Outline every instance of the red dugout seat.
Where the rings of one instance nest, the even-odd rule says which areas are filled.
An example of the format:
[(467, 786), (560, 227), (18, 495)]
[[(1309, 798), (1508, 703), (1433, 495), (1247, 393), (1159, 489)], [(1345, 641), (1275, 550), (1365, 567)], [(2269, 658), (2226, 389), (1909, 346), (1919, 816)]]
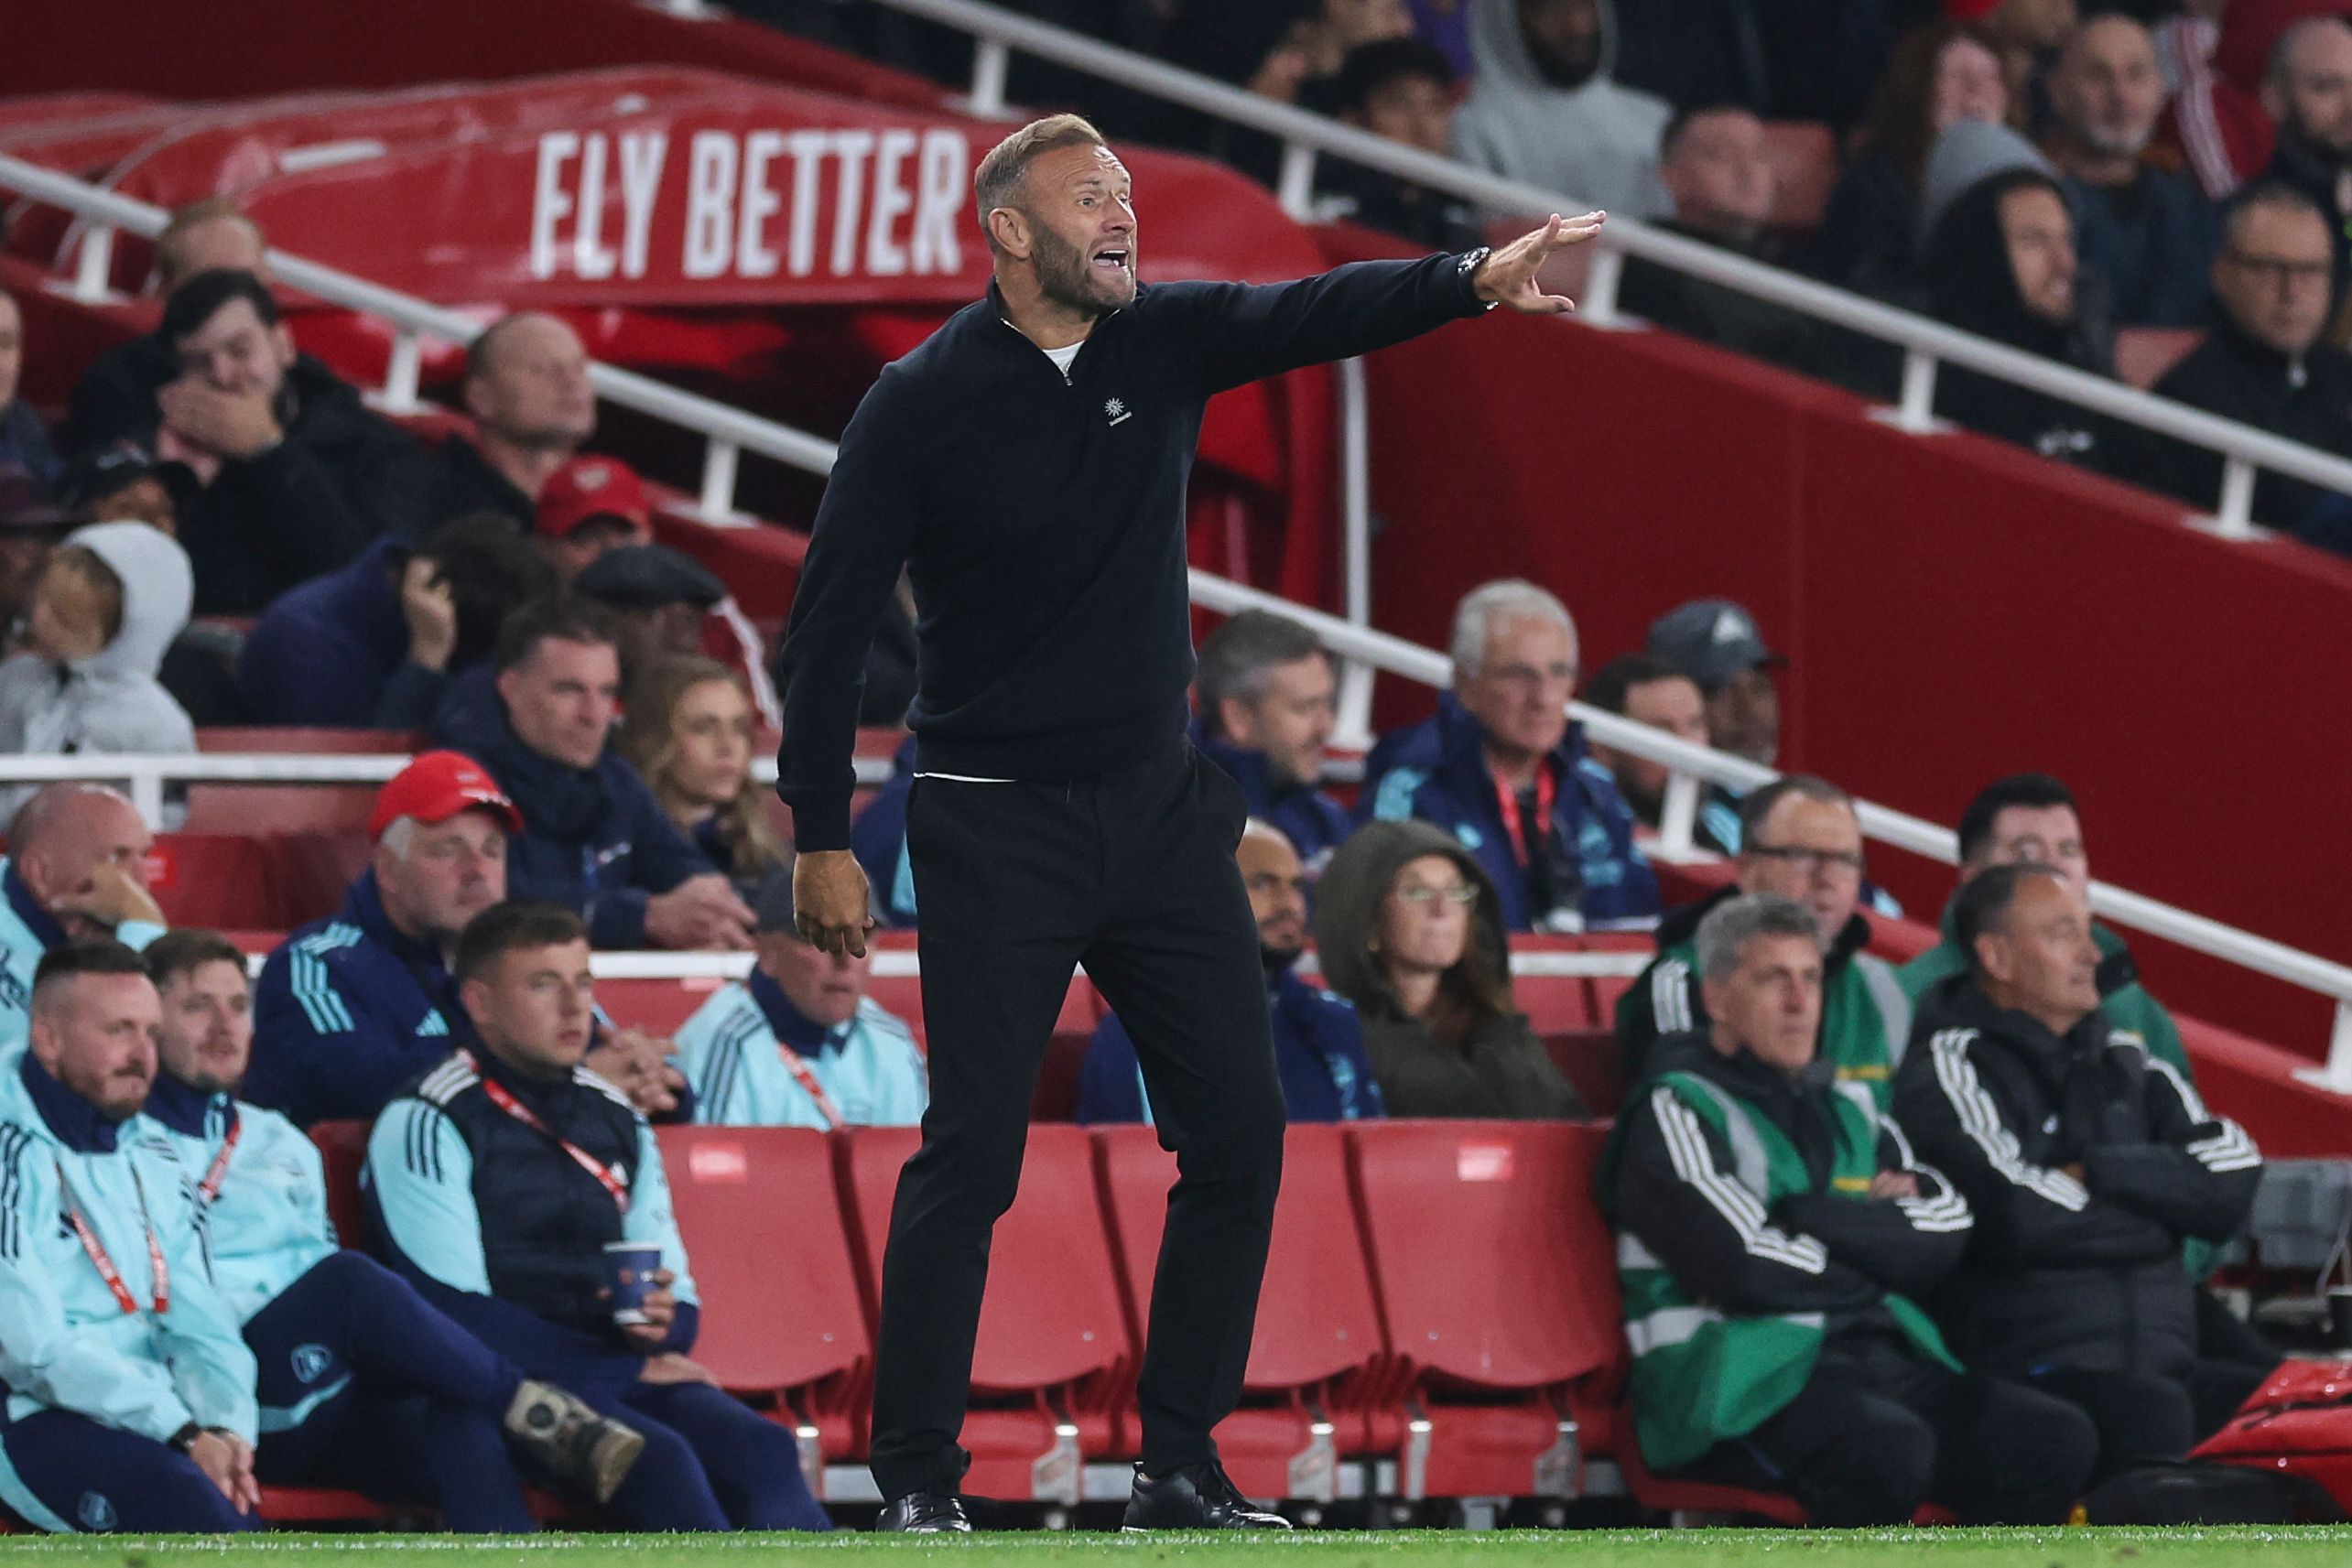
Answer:
[(1627, 1088), (1625, 1054), (1614, 1032), (1607, 1027), (1547, 1033), (1541, 1037), (1553, 1062), (1575, 1087), (1588, 1111), (1595, 1117), (1613, 1117), (1621, 1104)]
[[(1337, 1460), (1349, 1454), (1394, 1452), (1403, 1433), (1388, 1398), (1391, 1366), (1350, 1193), (1344, 1130), (1339, 1125), (1294, 1125), (1286, 1133), (1284, 1179), (1244, 1386), (1245, 1405), (1218, 1427), (1215, 1441), (1238, 1487), (1248, 1496), (1330, 1501), (1337, 1498)], [(1094, 1133), (1106, 1203), (1136, 1325), (1144, 1325), (1176, 1162), (1147, 1126), (1102, 1129)]]
[[(974, 1407), (967, 1415), (961, 1441), (974, 1457), (968, 1486), (976, 1494), (1076, 1503), (1084, 1460), (1118, 1454), (1112, 1407), (1130, 1363), (1131, 1346), (1094, 1174), (1092, 1142), (1083, 1129), (1040, 1124), (1030, 1129), (1024, 1168), (1013, 1205), (996, 1227), (973, 1363)], [(854, 1240), (861, 1245), (870, 1302), (878, 1296), (880, 1268), (899, 1170), (920, 1141), (917, 1129), (854, 1129), (839, 1136)]]
[[(1635, 983), (1633, 974), (1588, 977), (1587, 980), (1592, 1000), (1592, 1026), (1603, 1029), (1614, 1029), (1615, 1008), (1620, 997)], [(1638, 956), (1645, 961), (1655, 953), (1655, 943), (1649, 935), (1629, 933), (1590, 934), (1580, 938), (1582, 950), (1590, 953), (1610, 953)]]
[(309, 1138), (320, 1153), (325, 1179), (328, 1213), (341, 1246), (366, 1250), (374, 1236), (361, 1184), (371, 1124), (356, 1119), (320, 1121), (309, 1130)]
[(776, 1415), (803, 1434), (803, 1468), (821, 1496), (823, 1463), (857, 1452), (856, 1422), (866, 1392), (872, 1352), (847, 1232), (837, 1198), (832, 1151), (824, 1133), (809, 1129), (667, 1127), (658, 1133), (664, 1162), (703, 1311), (695, 1355), (730, 1392), (776, 1398)]
[(598, 1004), (617, 1026), (639, 1028), (652, 1034), (668, 1038), (726, 982), (717, 978), (705, 976), (678, 979), (607, 979), (599, 981), (594, 989)]

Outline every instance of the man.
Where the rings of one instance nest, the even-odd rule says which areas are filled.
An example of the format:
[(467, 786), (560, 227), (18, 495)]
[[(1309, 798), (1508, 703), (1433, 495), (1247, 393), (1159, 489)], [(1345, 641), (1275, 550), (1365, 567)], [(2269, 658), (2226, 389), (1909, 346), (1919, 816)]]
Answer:
[[(1437, 157), (1447, 157), (1458, 86), (1458, 74), (1443, 52), (1421, 38), (1404, 37), (1363, 43), (1349, 51), (1336, 78), (1334, 114), (1346, 124)], [(1475, 246), (1482, 232), (1475, 208), (1458, 199), (1337, 158), (1323, 158), (1317, 164), (1317, 215), (1321, 221), (1349, 220), (1434, 249)]]
[[(67, 429), (67, 451), (79, 454), (125, 438), (150, 444), (160, 416), (156, 395), (182, 373), (178, 355), (168, 338), (158, 330), (108, 350), (89, 363), (71, 395)], [(212, 196), (178, 208), (155, 240), (153, 293), (167, 300), (182, 284), (204, 272), (221, 270), (248, 272), (266, 284), (273, 282), (263, 231), (228, 198)]]
[[(1705, 714), (1705, 700), (1696, 683), (1680, 671), (1648, 654), (1623, 654), (1602, 667), (1587, 685), (1583, 699), (1589, 705), (1664, 731), (1691, 744), (1703, 747), (1710, 744)], [(1590, 741), (1587, 746), (1593, 759), (1608, 769), (1637, 821), (1655, 829), (1660, 825), (1670, 771), (1664, 766)]]
[(624, 680), (664, 655), (701, 652), (706, 617), (728, 597), (723, 582), (707, 568), (681, 552), (660, 545), (624, 545), (604, 552), (572, 578), (572, 592), (607, 611), (621, 639), (619, 650)]
[(1945, 11), (1959, 19), (1974, 21), (2000, 57), (2011, 103), (2026, 107), (2037, 123), (2041, 115), (2042, 79), (2052, 55), (2065, 44), (2079, 25), (2076, 0), (1945, 0)]
[(475, 423), (473, 436), (448, 435), (432, 454), (429, 494), (422, 521), (426, 527), (480, 510), (508, 516), (522, 531), (530, 531), (548, 482), (595, 433), (596, 404), (586, 348), (571, 328), (552, 315), (518, 311), (490, 325), (468, 347), (462, 391), (463, 406)]
[(934, 1093), (922, 1147), (902, 1177), (884, 1269), (872, 1457), (889, 1529), (962, 1530), (960, 1428), (992, 1224), (1015, 1194), (1033, 1078), (1078, 960), (1136, 1035), (1178, 1165), (1141, 1376), (1142, 1462), (1128, 1524), (1274, 1527), (1223, 1476), (1209, 1430), (1235, 1406), (1277, 1181), (1283, 1119), (1247, 899), (1230, 855), (1246, 811), (1237, 788), (1183, 742), (1191, 659), (1183, 544), (1185, 481), (1205, 398), (1264, 375), (1397, 341), (1501, 302), (1532, 313), (1569, 309), (1534, 282), (1545, 257), (1595, 232), (1599, 218), (1560, 221), (1491, 254), (1364, 264), (1273, 287), (1136, 282), (1136, 222), (1127, 170), (1084, 120), (1057, 115), (1016, 131), (982, 160), (974, 185), (996, 272), (990, 294), (885, 372), (846, 430), (801, 574), (784, 662), (790, 671), (778, 790), (797, 818), (796, 899), (804, 935), (829, 952), (863, 948), (871, 891), (848, 847), (859, 681), (874, 628), (905, 568), (920, 607), (920, 687), (909, 718), (919, 746), (907, 835), (926, 930), (923, 980)]
[(1673, 112), (1666, 102), (1613, 81), (1616, 55), (1615, 0), (1473, 0), (1470, 26), (1474, 86), (1452, 127), (1455, 156), (1501, 176), (1573, 196), (1599, 209), (1638, 218), (1656, 216), (1664, 208), (1654, 167), (1661, 135)]
[(2303, 192), (2325, 215), (2332, 245), (2331, 306), (2344, 297), (2352, 266), (2352, 26), (2340, 16), (2326, 16), (2300, 20), (2278, 38), (2261, 90), (2260, 103), (2278, 125), (2276, 144), (2266, 176)]
[(213, 270), (183, 283), (166, 303), (161, 331), (178, 360), (181, 374), (156, 391), (161, 424), (138, 432), (187, 479), (176, 524), (196, 576), (196, 613), (252, 616), (298, 582), (344, 567), (383, 533), (414, 529), (421, 509), (426, 469), (408, 435), (365, 408), (354, 389), (297, 351), (268, 287), (251, 273)]
[(867, 956), (822, 952), (798, 937), (788, 871), (777, 871), (760, 889), (754, 940), (757, 965), (746, 982), (731, 983), (718, 990), (676, 1033), (678, 1064), (696, 1093), (695, 1121), (712, 1125), (815, 1127), (916, 1125), (929, 1101), (928, 1079), (921, 1049), (909, 1027), (866, 994), (871, 961)]
[[(1288, 1121), (1328, 1122), (1378, 1119), (1385, 1114), (1353, 1006), (1328, 991), (1303, 981), (1293, 972), (1306, 944), (1308, 873), (1293, 846), (1277, 827), (1253, 817), (1246, 827), (1235, 853), (1258, 927), (1276, 1061)], [(1076, 1119), (1082, 1124), (1155, 1121), (1134, 1042), (1114, 1012), (1097, 1025), (1082, 1063)]]
[[(1772, 214), (1778, 179), (1761, 119), (1744, 108), (1724, 104), (1676, 114), (1661, 135), (1659, 177), (1668, 197), (1670, 218), (1662, 227), (1754, 260), (1779, 265), (1786, 258), (1765, 227)], [(1812, 361), (1819, 335), (1812, 319), (1667, 267), (1629, 256), (1620, 285), (1620, 307), (1660, 328), (1792, 368), (1803, 368)]]
[(0, 289), (0, 469), (14, 467), (27, 470), (43, 485), (54, 483), (60, 475), (60, 465), (43, 421), (29, 403), (19, 395), (25, 355), (24, 324), (21, 308), (13, 296)]
[(1195, 684), (1198, 748), (1240, 784), (1252, 817), (1263, 819), (1280, 831), (1315, 873), (1350, 830), (1348, 810), (1321, 789), (1323, 761), (1336, 721), (1336, 678), (1329, 656), (1304, 626), (1272, 612), (1250, 609), (1231, 617), (1202, 642)]
[(257, 1529), (255, 1361), (210, 1276), (190, 1194), (198, 1174), (183, 1168), (160, 1131), (137, 1118), (156, 1072), (160, 1005), (137, 954), (106, 941), (63, 948), (43, 959), (33, 992), (30, 1049), (0, 1075), (0, 1375), (8, 1391), (0, 1434), (0, 1502), (27, 1523), (46, 1532), (225, 1532)]
[(634, 769), (610, 748), (620, 690), (619, 633), (602, 607), (561, 596), (526, 606), (510, 617), (499, 635), (494, 676), (475, 675), (454, 682), (433, 727), (439, 741), (482, 762), (520, 809), (525, 827), (512, 840), (507, 875), (512, 893), (563, 903), (583, 915), (601, 947), (748, 948), (752, 916), (725, 879), (679, 832)]
[(150, 891), (153, 838), (134, 806), (117, 792), (101, 785), (64, 782), (43, 789), (19, 810), (10, 827), (9, 854), (0, 861), (0, 1065), (25, 1044), (37, 969), (46, 954), (79, 942), (110, 938), (141, 948), (162, 933), (166, 924)]
[(1734, 883), (1697, 904), (1670, 914), (1658, 927), (1659, 955), (1616, 1003), (1616, 1028), (1632, 1075), (1638, 1079), (1663, 1036), (1707, 1030), (1707, 992), (1696, 946), (1696, 933), (1709, 914), (1738, 897), (1771, 894), (1805, 906), (1825, 940), (1817, 1056), (1842, 1084), (1861, 1087), (1883, 1111), (1912, 1030), (1912, 1008), (1892, 965), (1865, 952), (1872, 928), (1859, 908), (1864, 886), (1865, 850), (1852, 796), (1814, 775), (1788, 773), (1758, 789), (1742, 801), (1742, 832)]
[[(2352, 355), (2322, 339), (2329, 321), (2332, 254), (2329, 220), (2306, 195), (2284, 184), (2266, 181), (2242, 194), (2227, 217), (2223, 245), (2210, 274), (2220, 310), (2202, 343), (2156, 384), (2157, 394), (2339, 456), (2352, 456)], [(2161, 466), (2149, 481), (2202, 512), (2218, 507), (2223, 465), (2220, 454), (2168, 441), (2161, 446)], [(2257, 476), (2252, 512), (2259, 521), (2290, 530), (2304, 524), (2324, 492), (2303, 481), (2265, 470)]]
[(33, 470), (21, 466), (0, 464), (0, 624), (15, 627), (25, 610), (27, 597), (50, 550), (75, 522), (69, 509), (51, 497)]
[(1578, 676), (1578, 643), (1573, 620), (1555, 595), (1521, 579), (1482, 584), (1457, 607), (1451, 640), (1454, 682), (1431, 719), (1383, 738), (1368, 757), (1356, 812), (1360, 819), (1427, 821), (1455, 835), (1486, 869), (1499, 891), (1502, 924), (1512, 931), (1645, 929), (1655, 924), (1661, 900), (1654, 875), (1632, 840), (1632, 817), (1608, 769), (1586, 754), (1581, 728), (1566, 717)]
[(583, 568), (608, 552), (623, 546), (652, 545), (651, 504), (641, 479), (628, 465), (606, 457), (574, 458), (547, 476), (533, 514), (536, 532), (562, 581), (571, 583)]
[[(1985, 787), (1965, 808), (1958, 825), (1959, 883), (1963, 887), (1990, 867), (2017, 864), (2050, 866), (2087, 906), (2091, 880), (2084, 830), (2075, 797), (2063, 783), (2043, 773), (2006, 776)], [(2111, 929), (2094, 922), (2093, 937), (2101, 954), (2097, 976), (2106, 1018), (2115, 1028), (2137, 1039), (2153, 1057), (2187, 1077), (2191, 1071), (2177, 1028), (2166, 1009), (2143, 988), (2127, 945)], [(1966, 969), (1966, 949), (1956, 934), (1957, 894), (1941, 916), (1943, 941), (1900, 969), (1899, 980), (1916, 1006), (1935, 985)]]
[(1900, 1525), (1930, 1500), (1973, 1522), (2053, 1524), (2066, 1518), (2092, 1462), (2095, 1440), (2087, 1421), (2062, 1402), (1963, 1369), (1916, 1302), (1957, 1265), (1971, 1228), (1970, 1208), (1935, 1169), (1915, 1162), (1902, 1133), (1856, 1085), (1834, 1085), (1818, 1062), (1823, 934), (1802, 904), (1764, 893), (1730, 899), (1711, 911), (1696, 933), (1708, 1024), (1660, 1040), (1645, 1084), (1630, 1096), (1601, 1167), (1602, 1199), (1617, 1227), (1636, 1437), (1648, 1465), (1695, 1478), (1794, 1494), (1815, 1526)]
[(2082, 1409), (2098, 1430), (2100, 1479), (2143, 1462), (2176, 1461), (2228, 1419), (2276, 1364), (2201, 1358), (2198, 1293), (2182, 1262), (2184, 1241), (2225, 1242), (2243, 1225), (2260, 1175), (2261, 1155), (2239, 1127), (2206, 1110), (2185, 1077), (2118, 1029), (2101, 1011), (2098, 952), (2086, 906), (2064, 874), (2046, 864), (2010, 863), (1980, 871), (1956, 900), (1955, 926), (1967, 966), (1922, 997), (1913, 1044), (1896, 1085), (1896, 1112), (1923, 1154), (1943, 1167), (1978, 1215), (1966, 1265), (1934, 1304), (1958, 1353), (1979, 1370), (2019, 1379)]
[[(570, 911), (545, 903), (507, 903), (478, 915), (461, 935), (453, 970), (471, 1030), (452, 1057), (419, 1078), (376, 1122), (367, 1152), (367, 1187), (393, 1261), (429, 1301), (535, 1379), (558, 1377), (600, 1412), (642, 1432), (646, 1444), (610, 1506), (630, 1530), (829, 1529), (807, 1489), (791, 1432), (729, 1398), (690, 1357), (699, 1321), (695, 1289), (675, 1219), (659, 1147), (648, 1124), (613, 1087), (581, 1065), (593, 1023), (588, 932)], [(657, 1249), (661, 1260), (639, 1303), (615, 1303), (605, 1249), (623, 1241)]]
[(287, 1119), (237, 1098), (255, 1034), (244, 954), (214, 933), (182, 930), (162, 936), (144, 955), (161, 1000), (160, 1068), (146, 1108), (194, 1177), (212, 1279), (257, 1360), (262, 1427), (255, 1474), (266, 1483), (337, 1486), (434, 1507), (447, 1530), (524, 1534), (537, 1529), (507, 1447), (539, 1474), (601, 1503), (612, 1496), (643, 1446), (643, 1438), (550, 1384), (534, 1382), (420, 1297), (412, 1285), (362, 1253), (340, 1249), (328, 1213), (326, 1183), (318, 1149)]
[[(1788, 661), (1763, 643), (1753, 617), (1742, 606), (1724, 599), (1690, 600), (1662, 616), (1650, 626), (1645, 645), (1650, 655), (1692, 678), (1705, 697), (1705, 721), (1713, 746), (1769, 768), (1777, 762), (1780, 739), (1780, 700), (1773, 672)], [(1721, 785), (1710, 785), (1703, 800), (1697, 826), (1699, 841), (1724, 853), (1736, 854), (1740, 844), (1740, 793)]]
[(2054, 127), (2044, 144), (2074, 217), (2081, 262), (2108, 283), (2112, 316), (2119, 326), (2191, 326), (2202, 321), (2208, 297), (2208, 271), (2218, 239), (2215, 210), (2187, 177), (2152, 168), (2142, 159), (2164, 103), (2164, 86), (2152, 38), (2143, 25), (2129, 16), (2110, 14), (2086, 21), (2062, 48), (2048, 81)]

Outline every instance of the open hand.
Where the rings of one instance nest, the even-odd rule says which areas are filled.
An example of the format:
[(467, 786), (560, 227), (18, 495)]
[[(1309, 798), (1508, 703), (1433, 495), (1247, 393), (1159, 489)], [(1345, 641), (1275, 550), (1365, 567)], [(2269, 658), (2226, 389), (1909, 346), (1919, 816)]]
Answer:
[(157, 398), (166, 427), (190, 445), (224, 459), (247, 459), (279, 442), (285, 436), (266, 397), (257, 393), (226, 392), (197, 378), (185, 376), (157, 390)]
[(1603, 227), (1605, 213), (1597, 211), (1571, 219), (1554, 212), (1544, 228), (1532, 232), (1490, 253), (1479, 266), (1471, 280), (1479, 298), (1527, 314), (1564, 314), (1573, 312), (1576, 305), (1567, 297), (1545, 294), (1536, 277), (1542, 267), (1557, 252), (1594, 238)]
[(125, 921), (139, 921), (157, 925), (168, 924), (157, 903), (137, 875), (122, 861), (103, 861), (85, 882), (49, 911), (76, 941), (109, 936)]
[(436, 671), (446, 671), (456, 649), (458, 621), (452, 589), (438, 562), (424, 557), (414, 557), (406, 563), (399, 589), (400, 608), (409, 633), (408, 659), (420, 666)]

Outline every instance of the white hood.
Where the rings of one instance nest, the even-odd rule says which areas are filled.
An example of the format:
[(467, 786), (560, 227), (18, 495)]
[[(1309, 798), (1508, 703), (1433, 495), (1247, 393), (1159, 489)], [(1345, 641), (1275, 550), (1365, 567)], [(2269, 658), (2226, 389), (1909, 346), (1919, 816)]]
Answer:
[(1563, 89), (1545, 81), (1529, 49), (1519, 18), (1518, 0), (1470, 0), (1469, 33), (1476, 70), (1474, 89), (1453, 124), (1454, 154), (1501, 175), (1558, 192), (1584, 205), (1638, 218), (1664, 217), (1668, 203), (1655, 174), (1659, 141), (1673, 112), (1664, 101), (1611, 80), (1618, 48), (1614, 0), (1597, 0), (1602, 34), (1598, 70), (1582, 85)]
[(62, 543), (86, 547), (106, 563), (122, 583), (123, 598), (121, 631), (102, 651), (74, 666), (75, 673), (100, 678), (120, 676), (154, 677), (169, 645), (187, 626), (192, 605), (192, 573), (186, 552), (175, 540), (144, 523), (116, 522), (84, 526), (67, 535)]

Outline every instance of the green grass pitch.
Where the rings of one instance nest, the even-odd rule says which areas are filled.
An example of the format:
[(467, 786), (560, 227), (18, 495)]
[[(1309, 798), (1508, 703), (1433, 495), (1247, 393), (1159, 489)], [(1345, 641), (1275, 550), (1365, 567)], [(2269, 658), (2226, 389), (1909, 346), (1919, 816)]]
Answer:
[(271, 1536), (233, 1541), (61, 1538), (0, 1541), (0, 1568), (324, 1568), (344, 1557), (358, 1568), (749, 1568), (836, 1564), (855, 1557), (876, 1568), (922, 1560), (963, 1568), (2352, 1568), (2352, 1528), (2303, 1529), (1919, 1530), (1854, 1531), (1304, 1532), (1288, 1537), (985, 1534), (963, 1540), (883, 1539), (847, 1532), (824, 1539), (767, 1535), (717, 1537), (543, 1536), (489, 1541), (390, 1535)]

